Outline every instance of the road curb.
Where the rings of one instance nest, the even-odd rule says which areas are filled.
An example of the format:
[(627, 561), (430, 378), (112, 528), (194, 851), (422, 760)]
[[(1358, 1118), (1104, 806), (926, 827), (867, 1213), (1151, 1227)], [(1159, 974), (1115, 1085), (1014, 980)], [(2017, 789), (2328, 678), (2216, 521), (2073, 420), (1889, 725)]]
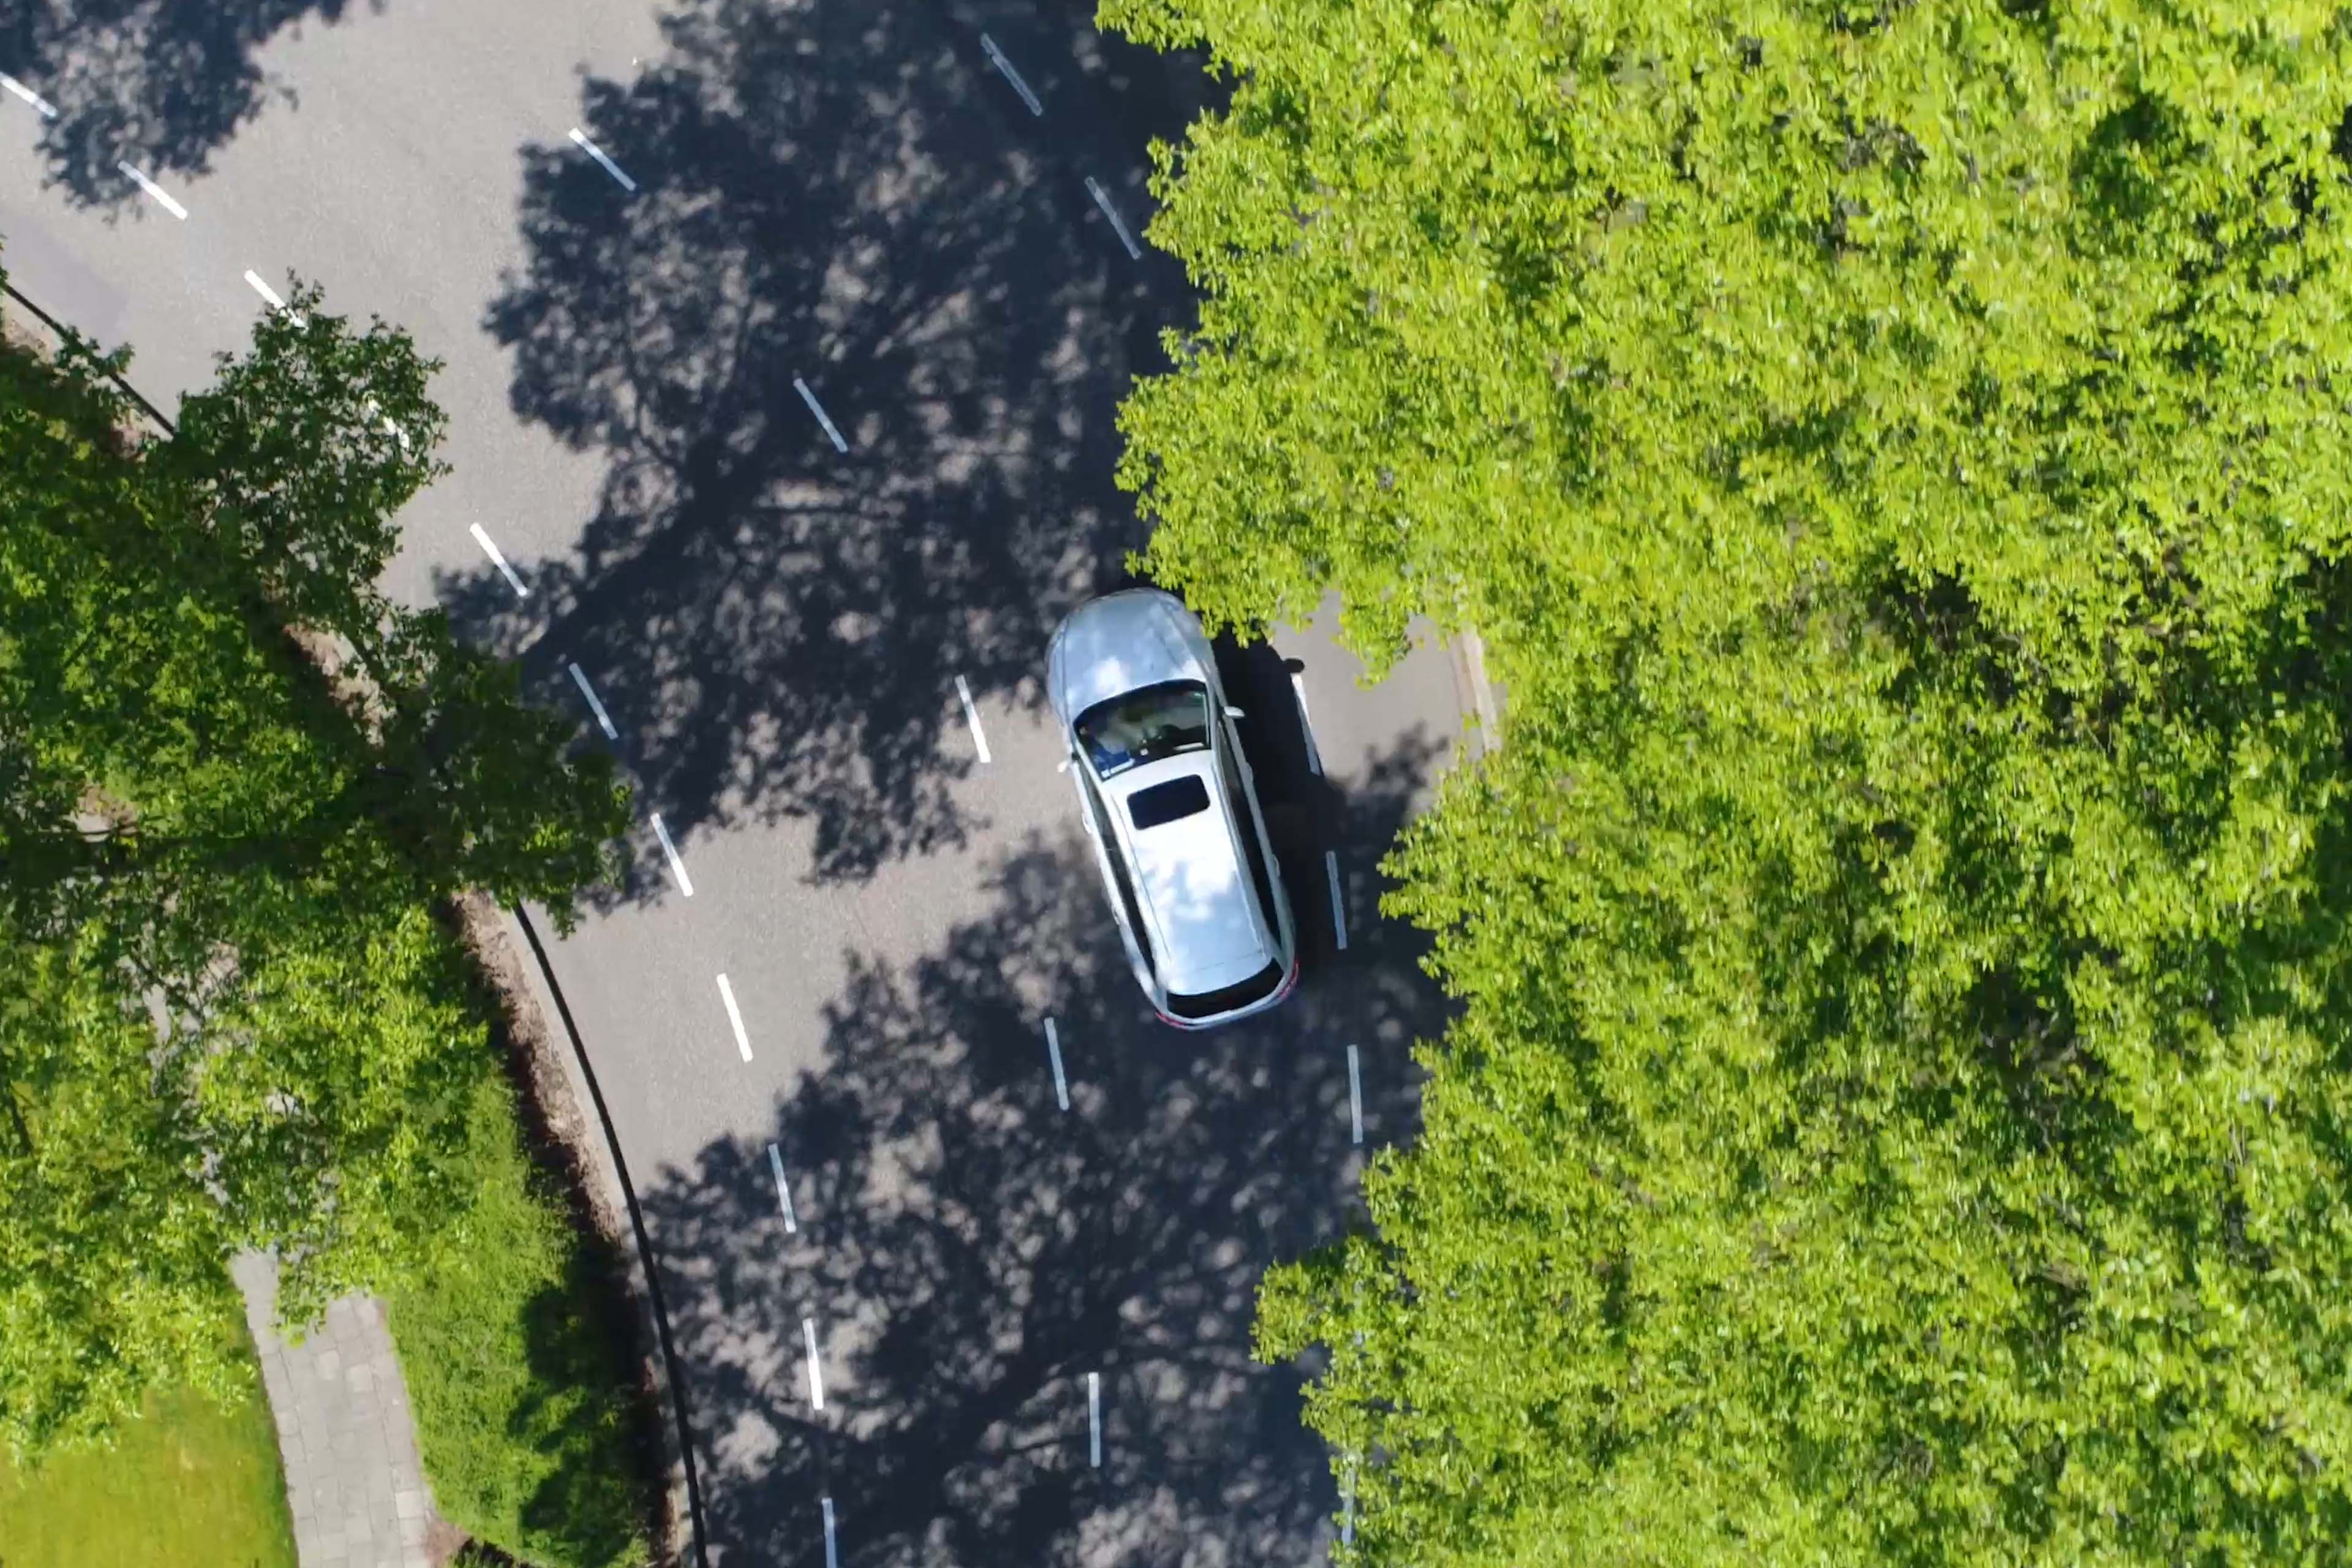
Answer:
[[(667, 1314), (654, 1270), (652, 1249), (606, 1108), (573, 1020), (554, 985), (543, 943), (526, 911), (469, 893), (468, 921), (483, 962), (509, 1006), (511, 1024), (538, 1066), (542, 1092), (560, 1091), (574, 1135), (565, 1139), (581, 1163), (597, 1227), (625, 1263), (626, 1293), (637, 1316), (646, 1389), (665, 1418), (656, 1422), (663, 1475), (656, 1560), (667, 1568), (683, 1568), (705, 1563), (698, 1488), (688, 1447), (690, 1425), (681, 1372), (677, 1374)], [(569, 1049), (559, 1043), (550, 1020), (562, 1018)]]
[[(54, 356), (68, 342), (80, 337), (11, 284), (0, 279), (0, 337)], [(155, 428), (166, 436), (173, 433), (173, 422), (120, 374), (109, 373), (109, 378), (142, 411)]]

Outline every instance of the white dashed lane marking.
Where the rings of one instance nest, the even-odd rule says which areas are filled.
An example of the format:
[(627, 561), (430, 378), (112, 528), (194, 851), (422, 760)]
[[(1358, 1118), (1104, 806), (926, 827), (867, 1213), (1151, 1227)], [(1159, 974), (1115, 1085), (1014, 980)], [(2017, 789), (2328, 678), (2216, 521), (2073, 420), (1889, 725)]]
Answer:
[(1142, 251), (1103, 186), (1093, 176), (1087, 176), (1086, 184), (1097, 205), (1105, 215), (1131, 259), (1141, 259)]
[(993, 65), (1013, 88), (1034, 116), (1043, 116), (1042, 103), (1021, 75), (989, 36), (983, 33), (981, 37), (982, 47)]
[(1090, 1467), (1099, 1468), (1101, 1465), (1102, 1446), (1101, 1439), (1099, 1373), (1090, 1372), (1087, 1374), (1089, 1414), (1090, 1449)]
[(979, 760), (982, 763), (989, 763), (992, 760), (990, 750), (982, 725), (981, 719), (965, 678), (960, 674), (955, 679), (955, 686), (971, 733)]
[(778, 1195), (781, 1212), (785, 1231), (788, 1235), (796, 1233), (796, 1218), (792, 1202), (780, 1149), (776, 1143), (771, 1142), (767, 1146), (767, 1152)]
[[(257, 272), (248, 269), (244, 274), (245, 279), (273, 310), (288, 316), (298, 328), (307, 326), (307, 319), (302, 312), (290, 310), (284, 300)], [(384, 428), (398, 436), (404, 451), (408, 446), (407, 438), (387, 416), (383, 416), (378, 407), (371, 398), (363, 401), (363, 409), (372, 416), (381, 418)]]
[(58, 111), (55, 107), (27, 86), (11, 76), (0, 73), (0, 87), (32, 107), (46, 119), (58, 119)]
[(528, 589), (521, 578), (479, 524), (472, 524), (469, 531), (498, 569), (505, 577), (519, 598), (528, 597)]
[[(388, 416), (383, 414), (380, 407), (373, 398), (363, 399), (362, 410), (370, 417), (377, 418), (384, 431), (394, 435), (404, 454), (412, 452), (412, 443), (406, 432)], [(247, 273), (248, 280), (253, 279), (253, 274)]]
[(753, 1058), (743, 1020), (728, 976), (721, 973), (716, 980), (742, 1061), (749, 1062)]
[(187, 210), (145, 174), (130, 163), (124, 162), (118, 164), (119, 170), (131, 180), (148, 195), (177, 219), (184, 221), (188, 217)]
[(282, 312), (287, 309), (286, 302), (263, 278), (254, 270), (248, 268), (244, 274), (245, 280), (265, 301), (272, 309)]
[(1327, 850), (1325, 858), (1337, 948), (1343, 952), (1348, 946), (1347, 924), (1336, 851)]
[(1066, 1112), (1069, 1109), (1069, 1100), (1055, 1020), (1049, 1016), (1044, 1022), (1057, 1102), (1060, 1110)]
[(635, 182), (579, 128), (574, 126), (570, 132), (570, 139), (603, 167), (607, 174), (626, 190), (633, 193), (638, 189)]
[(820, 1498), (823, 1521), (826, 1568), (839, 1568), (835, 1533), (835, 1521), (833, 1500), (828, 1495)]
[(1312, 774), (1318, 777), (1323, 775), (1324, 770), (1314, 731), (1303, 679), (1299, 673), (1292, 672), (1291, 680), (1299, 712), (1306, 748), (1307, 764)]
[(617, 731), (604, 706), (599, 699), (577, 661), (568, 663), (570, 674), (583, 694), (604, 735), (610, 740), (617, 740)]
[(803, 378), (795, 376), (793, 384), (803, 400), (818, 421), (838, 452), (845, 454), (849, 451), (848, 444)]
[(807, 1373), (813, 1409), (821, 1412), (824, 1407), (824, 1397), (816, 1330), (813, 1318), (804, 1317), (803, 1324), (807, 1366)]
[(1345, 1049), (1349, 1079), (1352, 1145), (1360, 1146), (1363, 1142), (1362, 1098), (1359, 1047), (1350, 1043)]
[(667, 858), (669, 868), (683, 897), (693, 896), (693, 887), (681, 858), (660, 815), (655, 812), (651, 816), (652, 825)]

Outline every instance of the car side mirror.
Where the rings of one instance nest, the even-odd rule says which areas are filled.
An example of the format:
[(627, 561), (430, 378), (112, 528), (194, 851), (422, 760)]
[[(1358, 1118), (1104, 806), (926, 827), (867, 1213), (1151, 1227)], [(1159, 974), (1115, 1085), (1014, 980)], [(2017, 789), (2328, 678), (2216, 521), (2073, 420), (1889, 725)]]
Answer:
[(1232, 720), (1240, 720), (1245, 717), (1244, 710), (1238, 707), (1229, 704), (1224, 707), (1225, 716)]

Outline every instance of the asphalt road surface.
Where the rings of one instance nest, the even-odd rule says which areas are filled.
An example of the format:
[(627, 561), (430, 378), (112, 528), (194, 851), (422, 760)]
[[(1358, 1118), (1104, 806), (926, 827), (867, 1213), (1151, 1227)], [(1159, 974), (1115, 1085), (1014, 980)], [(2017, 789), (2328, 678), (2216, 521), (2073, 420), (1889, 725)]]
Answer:
[(1198, 68), (1097, 35), (1089, 5), (691, 0), (658, 14), (639, 0), (0, 1), (0, 267), (52, 315), (137, 353), (130, 380), (167, 412), (299, 271), (341, 311), (399, 321), (441, 360), (454, 473), (413, 504), (387, 588), (522, 660), (534, 689), (621, 757), (640, 802), (628, 872), (550, 958), (606, 1096), (655, 1244), (687, 1378), (714, 1563), (1287, 1564), (1320, 1562), (1343, 1505), (1326, 1455), (1300, 1425), (1297, 1373), (1253, 1365), (1248, 1335), (1257, 1275), (1344, 1226), (1367, 1153), (1412, 1130), (1411, 1042), (1442, 1017), (1412, 933), (1379, 918), (1377, 858), (1454, 755), (1464, 706), (1444, 652), (1423, 647), (1377, 689), (1314, 626), (1230, 660), (1309, 956), (1300, 994), (1265, 1019), (1192, 1037), (1154, 1024), (1118, 953), (1040, 689), (1046, 637), (1076, 602), (1118, 584), (1143, 532), (1113, 482), (1116, 403), (1193, 310), (1181, 269), (1143, 243), (1149, 140), (1176, 138), (1212, 89)]

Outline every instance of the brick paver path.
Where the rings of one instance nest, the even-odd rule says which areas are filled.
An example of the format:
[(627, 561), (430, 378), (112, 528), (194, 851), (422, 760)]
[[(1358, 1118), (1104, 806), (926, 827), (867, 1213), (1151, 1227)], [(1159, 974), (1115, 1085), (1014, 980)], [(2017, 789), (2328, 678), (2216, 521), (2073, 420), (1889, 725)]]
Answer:
[(446, 1526), (436, 1531), (428, 1489), (421, 1472), (410, 1409), (381, 1300), (362, 1295), (338, 1300), (302, 1345), (289, 1344), (274, 1330), (277, 1268), (267, 1257), (249, 1254), (235, 1259), (231, 1270), (243, 1292), (278, 1438), (301, 1568), (433, 1568), (427, 1536), (447, 1536)]

